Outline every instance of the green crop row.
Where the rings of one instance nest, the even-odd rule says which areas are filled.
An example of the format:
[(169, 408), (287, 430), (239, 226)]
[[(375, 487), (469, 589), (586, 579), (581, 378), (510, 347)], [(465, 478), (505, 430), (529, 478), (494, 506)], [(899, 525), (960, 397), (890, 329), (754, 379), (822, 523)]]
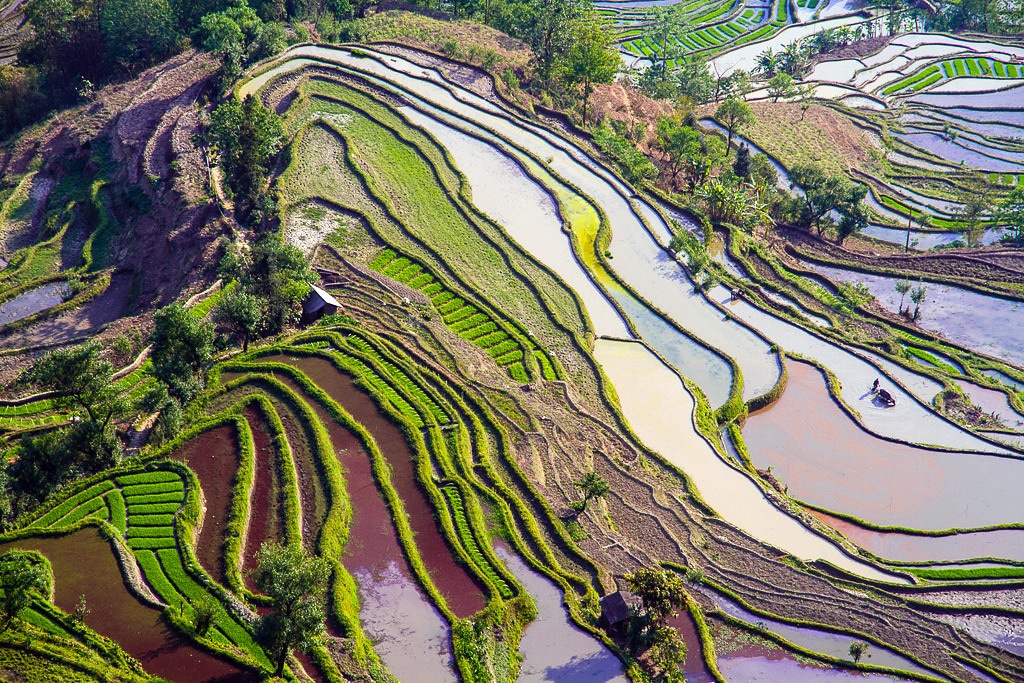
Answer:
[(149, 515), (172, 514), (178, 510), (180, 506), (178, 502), (136, 504), (134, 500), (129, 500), (128, 507), (129, 514), (133, 516), (140, 515)]
[(1008, 579), (1019, 579), (1024, 578), (1024, 567), (1008, 567), (948, 568), (936, 569), (913, 567), (904, 567), (905, 570), (923, 579), (948, 581), (963, 580)]
[(184, 490), (179, 490), (166, 493), (157, 493), (132, 496), (130, 502), (133, 505), (140, 505), (158, 503), (181, 503), (184, 497)]
[(172, 536), (157, 536), (155, 537), (134, 537), (127, 539), (127, 544), (133, 551), (146, 549), (150, 550), (165, 549), (172, 549), (177, 553), (177, 544), (176, 539)]
[(132, 526), (126, 533), (127, 538), (143, 538), (174, 537), (174, 531), (173, 526)]
[(108, 479), (104, 479), (93, 486), (70, 497), (52, 509), (29, 526), (34, 527), (46, 527), (53, 524), (68, 514), (73, 510), (91, 499), (99, 497), (114, 488), (113, 482)]
[(939, 73), (939, 66), (932, 65), (910, 76), (906, 77), (887, 87), (882, 90), (882, 95), (889, 95), (913, 86), (919, 82), (934, 75), (938, 76), (937, 80), (942, 77)]
[(465, 330), (459, 334), (460, 337), (469, 341), (474, 341), (484, 336), (497, 329), (497, 325), (492, 322), (487, 322)]
[(160, 514), (158, 515), (147, 515), (129, 516), (129, 522), (130, 526), (163, 526), (173, 524), (173, 514)]
[(49, 411), (55, 408), (55, 402), (51, 399), (42, 399), (18, 405), (8, 405), (0, 406), (0, 417), (16, 417), (28, 415), (33, 415)]
[(110, 522), (119, 533), (123, 535), (126, 533), (127, 525), (127, 513), (125, 501), (120, 491), (115, 489), (108, 492), (106, 496), (107, 502), (110, 512)]
[(498, 591), (505, 600), (513, 597), (514, 593), (512, 589), (481, 550), (474, 535), (467, 517), (462, 496), (455, 485), (447, 485), (440, 488), (446, 499), (454, 521), (458, 537), (475, 566)]
[(184, 490), (184, 483), (179, 479), (172, 481), (165, 481), (149, 484), (135, 484), (122, 486), (122, 491), (130, 505), (132, 497), (153, 494), (162, 494), (180, 491)]
[(355, 334), (351, 334), (345, 338), (347, 343), (367, 355), (393, 379), (397, 385), (396, 389), (401, 388), (405, 393), (420, 402), (440, 424), (447, 424), (451, 419), (424, 390), (403, 371), (384, 357), (376, 348), (372, 346), (363, 338)]
[(56, 522), (61, 526), (70, 526), (102, 510), (104, 514), (102, 518), (106, 519), (107, 508), (105, 499), (101, 496), (97, 496), (87, 501), (70, 512), (70, 513)]
[(155, 470), (116, 477), (116, 481), (119, 486), (124, 487), (143, 484), (151, 484), (173, 482), (180, 482), (181, 478), (176, 472), (165, 470)]
[[(505, 323), (499, 323), (489, 314), (456, 293), (444, 288), (436, 279), (419, 264), (404, 256), (399, 256), (393, 249), (385, 249), (370, 262), (371, 268), (424, 293), (427, 286), (434, 287), (431, 294), (431, 300), (446, 326), (453, 332), (470, 341), (489, 332), (498, 332)], [(501, 331), (502, 336), (475, 343), (485, 349), (509, 337), (509, 332)], [(479, 333), (469, 337), (465, 333), (471, 330)], [(522, 381), (518, 376), (516, 381)]]

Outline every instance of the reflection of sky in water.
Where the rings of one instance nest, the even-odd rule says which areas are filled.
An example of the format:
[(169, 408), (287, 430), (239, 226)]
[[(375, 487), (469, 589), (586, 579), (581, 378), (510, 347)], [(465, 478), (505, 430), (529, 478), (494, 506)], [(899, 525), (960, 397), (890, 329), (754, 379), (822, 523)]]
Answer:
[(0, 305), (0, 325), (15, 321), (59, 304), (63, 302), (63, 296), (67, 291), (67, 285), (63, 282), (55, 282), (42, 285), (42, 286), (13, 298)]
[[(779, 635), (793, 643), (815, 652), (830, 655), (843, 660), (849, 656), (849, 646), (858, 639), (849, 636), (793, 625), (752, 614), (734, 602), (709, 590), (704, 590), (719, 606), (724, 612), (749, 624), (755, 624)], [(866, 663), (890, 667), (904, 671), (910, 671), (932, 676), (932, 672), (922, 668), (910, 660), (878, 645), (871, 645), (865, 655), (864, 659)]]
[[(1024, 355), (1024, 335), (1020, 335), (1020, 326), (1024, 319), (1024, 303), (982, 294), (944, 284), (926, 283), (926, 298), (921, 307), (920, 327), (941, 334), (950, 340), (978, 351), (1011, 361), (1020, 362)], [(898, 279), (806, 263), (805, 265), (837, 282), (842, 281), (864, 283), (883, 307), (893, 312), (898, 311), (900, 296), (894, 289)], [(903, 305), (910, 304), (909, 295)]]
[(1022, 164), (993, 158), (966, 148), (956, 142), (945, 140), (941, 135), (932, 133), (912, 133), (908, 134), (896, 133), (895, 135), (910, 143), (918, 146), (954, 163), (962, 163), (973, 168), (992, 171), (1011, 172), (1017, 172), (1024, 171)]
[(533, 598), (538, 608), (537, 618), (525, 629), (519, 650), (523, 658), (518, 683), (560, 683), (565, 682), (626, 683), (619, 660), (597, 640), (571, 623), (562, 604), (563, 593), (548, 579), (530, 568), (521, 558), (500, 545), (494, 548), (497, 555)]
[(416, 584), (392, 560), (383, 571), (372, 572), (364, 568), (352, 571), (359, 587), (359, 596), (361, 603), (360, 620), (365, 631), (375, 641), (375, 649), (388, 669), (398, 680), (411, 681), (453, 682), (457, 680), (453, 672), (447, 625), (442, 620), (440, 613), (426, 601)]

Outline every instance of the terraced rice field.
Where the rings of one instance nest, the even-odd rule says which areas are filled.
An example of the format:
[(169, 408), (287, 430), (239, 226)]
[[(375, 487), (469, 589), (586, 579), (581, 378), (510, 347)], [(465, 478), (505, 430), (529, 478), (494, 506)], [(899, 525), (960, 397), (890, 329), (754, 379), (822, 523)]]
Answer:
[[(672, 226), (660, 203), (622, 180), (584, 145), (506, 105), (492, 90), (461, 86), (438, 57), (404, 48), (299, 45), (244, 78), (233, 95), (254, 95), (283, 116), (288, 142), (287, 164), (274, 180), (287, 233), (315, 207), (345, 235), (310, 250), (328, 288), (344, 303), (337, 316), (216, 363), (185, 434), (113, 471), (78, 483), (2, 541), (30, 543), (63, 534), (102, 534), (96, 561), (118, 558), (129, 595), (207, 652), (211, 680), (218, 665), (252, 678), (272, 670), (253, 624), (266, 603), (249, 576), (259, 544), (270, 539), (301, 546), (330, 563), (327, 640), (287, 666), (295, 678), (458, 681), (625, 680), (635, 662), (599, 625), (600, 599), (639, 566), (659, 566), (684, 575), (691, 604), (675, 621), (690, 649), (686, 672), (696, 680), (1019, 680), (1024, 664), (975, 621), (994, 616), (1019, 625), (1019, 607), (983, 604), (1019, 587), (1022, 521), (1015, 485), (1023, 452), (989, 432), (960, 425), (931, 402), (951, 385), (988, 404), (1016, 411), (1024, 375), (1012, 338), (998, 348), (887, 323), (888, 345), (850, 335), (836, 314), (839, 290), (735, 237), (720, 257), (722, 282), (703, 291), (668, 247)], [(925, 44), (912, 38), (844, 67), (861, 95), (908, 103), (907, 138), (952, 111), (913, 98), (964, 78), (1014, 79), (1010, 59), (928, 55), (919, 70), (888, 75), (893, 59)], [(743, 40), (794, 38), (809, 24), (790, 26), (786, 7), (724, 3), (693, 5), (694, 30), (677, 39), (690, 52), (736, 45), (735, 60), (748, 59)], [(877, 226), (904, 210), (956, 224), (957, 201), (889, 177), (872, 182)], [(0, 429), (25, 432), (72, 418), (46, 396), (0, 405)], [(621, 23), (627, 51), (646, 56), (651, 48), (628, 33), (643, 14), (618, 2), (607, 8)], [(581, 511), (578, 480), (591, 471), (609, 482), (608, 494)], [(144, 364), (118, 380), (125, 395), (140, 395), (153, 383)], [(40, 600), (30, 617), (58, 635), (64, 627), (53, 606)], [(213, 627), (201, 636), (188, 631), (200, 604), (214, 605)], [(766, 287), (751, 265), (756, 255), (792, 288)], [(185, 681), (188, 676), (141, 657), (147, 672)], [(25, 179), (15, 202), (24, 229), (31, 180)], [(869, 388), (877, 378), (897, 400), (885, 408)], [(193, 309), (200, 318), (231, 291), (231, 284)], [(908, 140), (899, 152), (923, 163), (933, 157)], [(846, 655), (862, 640), (873, 655), (858, 664)], [(954, 115), (982, 124), (983, 102)], [(24, 252), (8, 276), (17, 279), (36, 255)], [(993, 168), (993, 183), (1017, 182), (1017, 172)], [(797, 1), (798, 19), (824, 7)], [(947, 605), (940, 589), (970, 602)], [(975, 625), (954, 631), (955, 618)], [(1020, 434), (1008, 420), (1003, 436)]]

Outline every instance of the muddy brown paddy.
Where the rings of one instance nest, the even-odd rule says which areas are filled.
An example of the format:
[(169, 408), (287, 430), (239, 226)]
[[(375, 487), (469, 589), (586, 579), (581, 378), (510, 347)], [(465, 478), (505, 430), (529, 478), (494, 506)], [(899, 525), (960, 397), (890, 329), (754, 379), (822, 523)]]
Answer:
[(382, 413), (370, 396), (356, 386), (351, 378), (339, 372), (329, 361), (319, 358), (292, 358), (279, 356), (267, 357), (266, 361), (287, 363), (298, 368), (342, 406), (370, 432), (392, 469), (391, 481), (403, 503), (422, 558), (435, 584), (444, 597), (450, 609), (459, 617), (468, 617), (481, 610), (485, 605), (482, 591), (463, 567), (455, 562), (451, 552), (435, 521), (432, 507), (416, 480), (413, 454), (401, 431)]
[(55, 589), (55, 605), (66, 612), (73, 612), (80, 597), (84, 595), (89, 612), (85, 617), (85, 623), (97, 632), (118, 642), (127, 653), (139, 660), (147, 672), (180, 683), (245, 683), (258, 680), (256, 674), (217, 658), (197, 648), (162, 621), (160, 611), (142, 604), (126, 588), (112, 549), (95, 528), (88, 527), (67, 536), (48, 538), (31, 538), (0, 545), (0, 553), (15, 548), (39, 551), (49, 559), (53, 569)]
[(226, 586), (223, 553), (226, 527), (230, 510), (233, 483), (239, 466), (238, 440), (235, 426), (224, 426), (203, 433), (189, 441), (170, 455), (171, 459), (185, 463), (197, 475), (205, 500), (205, 516), (197, 541), (196, 553), (200, 563), (216, 581)]

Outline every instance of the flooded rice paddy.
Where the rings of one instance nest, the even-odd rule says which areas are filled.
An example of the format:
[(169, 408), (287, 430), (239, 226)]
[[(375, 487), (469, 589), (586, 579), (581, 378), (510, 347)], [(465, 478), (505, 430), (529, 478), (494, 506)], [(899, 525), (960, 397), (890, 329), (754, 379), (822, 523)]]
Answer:
[(823, 374), (814, 366), (790, 360), (788, 385), (778, 402), (748, 418), (742, 430), (753, 464), (762, 470), (772, 466), (775, 475), (797, 499), (879, 525), (929, 530), (984, 527), (1024, 520), (1024, 500), (1012, 493), (1024, 476), (1024, 460), (975, 454), (928, 450), (880, 439), (862, 430), (846, 416), (829, 395)]
[(538, 611), (536, 619), (525, 629), (519, 648), (522, 660), (518, 683), (557, 683), (563, 681), (572, 681), (600, 683), (626, 683), (620, 661), (599, 641), (572, 623), (562, 603), (562, 590), (549, 579), (532, 569), (520, 558), (502, 544), (495, 547), (495, 553), (524, 587), (533, 599)]
[[(1024, 336), (1019, 334), (1018, 322), (1024, 318), (1024, 302), (984, 294), (946, 284), (926, 283), (926, 298), (921, 307), (921, 316), (917, 322), (922, 328), (941, 335), (953, 342), (1011, 362), (1020, 362), (1024, 357)], [(817, 272), (836, 282), (846, 281), (865, 285), (881, 305), (893, 312), (898, 312), (901, 297), (894, 288), (899, 279), (807, 263)]]
[(414, 456), (403, 434), (380, 410), (370, 396), (356, 386), (350, 377), (341, 373), (327, 360), (320, 358), (289, 358), (285, 356), (270, 356), (265, 360), (288, 363), (295, 366), (326, 392), (370, 432), (392, 469), (391, 480), (403, 503), (416, 540), (416, 544), (427, 568), (451, 610), (459, 617), (469, 617), (484, 608), (484, 597), (480, 588), (464, 567), (457, 564), (433, 516), (432, 507), (416, 480)]
[(139, 660), (147, 672), (177, 683), (254, 683), (259, 679), (256, 674), (213, 656), (191, 644), (189, 640), (171, 629), (162, 618), (160, 611), (139, 602), (127, 589), (110, 544), (102, 539), (98, 530), (91, 526), (66, 536), (24, 539), (0, 546), (0, 552), (13, 548), (37, 550), (49, 559), (54, 573), (55, 605), (70, 614), (77, 606), (80, 596), (84, 596), (89, 613), (85, 617), (85, 623), (97, 632), (114, 640), (129, 654)]
[(185, 463), (196, 475), (203, 493), (205, 505), (205, 513), (197, 539), (196, 553), (201, 565), (219, 583), (226, 585), (224, 561), (224, 536), (230, 511), (234, 480), (239, 466), (238, 438), (234, 426), (225, 426), (207, 431), (192, 439), (171, 454), (170, 459)]
[(69, 291), (67, 284), (63, 282), (51, 282), (19, 295), (0, 304), (0, 326), (13, 322), (61, 304)]

